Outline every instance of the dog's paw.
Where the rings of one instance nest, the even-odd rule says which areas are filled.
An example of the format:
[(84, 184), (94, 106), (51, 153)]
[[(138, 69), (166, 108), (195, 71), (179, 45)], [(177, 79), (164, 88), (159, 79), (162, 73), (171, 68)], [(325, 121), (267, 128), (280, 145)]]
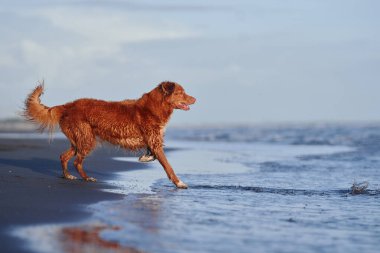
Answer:
[(69, 180), (75, 180), (78, 178), (70, 174), (66, 174), (68, 175), (63, 175), (62, 177)]
[(187, 184), (186, 184), (180, 180), (179, 182), (175, 183), (176, 187), (180, 189), (187, 189), (188, 188)]
[(155, 156), (151, 155), (143, 155), (139, 157), (139, 162), (150, 162), (155, 160), (156, 159)]
[(87, 177), (82, 179), (85, 181), (90, 182), (96, 182), (97, 180), (95, 178), (91, 177)]

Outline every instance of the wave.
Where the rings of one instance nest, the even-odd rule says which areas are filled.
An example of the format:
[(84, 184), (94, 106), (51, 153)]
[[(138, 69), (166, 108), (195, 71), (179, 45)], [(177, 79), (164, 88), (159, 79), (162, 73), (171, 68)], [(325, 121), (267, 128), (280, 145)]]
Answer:
[(208, 190), (213, 190), (236, 191), (246, 191), (258, 193), (266, 193), (283, 195), (306, 196), (327, 196), (346, 195), (344, 196), (351, 195), (363, 195), (376, 196), (380, 195), (380, 189), (373, 190), (369, 189), (363, 189), (359, 192), (354, 190), (353, 188), (349, 189), (325, 190), (320, 190), (298, 189), (275, 188), (261, 187), (250, 186), (232, 185), (191, 185), (190, 187), (191, 189)]

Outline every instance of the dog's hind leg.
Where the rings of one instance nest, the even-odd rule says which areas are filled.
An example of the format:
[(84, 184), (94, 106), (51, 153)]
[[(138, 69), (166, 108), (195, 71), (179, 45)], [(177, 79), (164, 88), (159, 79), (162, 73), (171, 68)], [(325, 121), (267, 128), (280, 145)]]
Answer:
[(71, 180), (76, 179), (76, 177), (70, 174), (68, 170), (68, 163), (71, 158), (75, 155), (75, 148), (72, 144), (70, 148), (70, 149), (61, 154), (60, 158), (63, 172), (63, 177)]
[(86, 156), (91, 153), (91, 151), (95, 148), (96, 144), (96, 140), (95, 136), (92, 132), (92, 130), (90, 126), (86, 127), (82, 125), (81, 137), (77, 140), (81, 140), (76, 143), (77, 147), (77, 154), (76, 158), (74, 162), (74, 165), (83, 180), (88, 181), (95, 182), (96, 180), (95, 178), (87, 176), (83, 168), (83, 162)]
[(78, 172), (82, 178), (83, 180), (87, 181), (96, 182), (96, 179), (92, 177), (87, 176), (87, 175), (83, 168), (83, 162), (85, 158), (86, 157), (79, 154), (78, 154), (74, 162), (74, 165)]
[(95, 179), (87, 176), (83, 169), (83, 162), (86, 156), (94, 149), (96, 145), (96, 141), (95, 136), (92, 130), (91, 126), (83, 122), (74, 121), (70, 119), (63, 120), (60, 124), (62, 132), (65, 134), (72, 144), (71, 149), (62, 154), (61, 157), (62, 166), (64, 173), (64, 177), (68, 179), (75, 179), (75, 177), (69, 174), (67, 168), (67, 161), (76, 154), (76, 158), (74, 162), (74, 166), (82, 178), (86, 181), (96, 181)]

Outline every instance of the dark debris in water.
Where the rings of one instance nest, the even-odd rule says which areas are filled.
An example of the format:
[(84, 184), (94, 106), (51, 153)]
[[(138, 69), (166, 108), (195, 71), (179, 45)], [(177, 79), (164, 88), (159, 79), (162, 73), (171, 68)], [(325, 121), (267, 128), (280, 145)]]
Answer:
[(296, 220), (292, 218), (290, 218), (286, 220), (287, 222), (292, 223), (296, 223)]
[(350, 192), (352, 195), (365, 194), (368, 192), (368, 187), (369, 183), (365, 181), (366, 182), (356, 183), (355, 181), (351, 187), (351, 191)]

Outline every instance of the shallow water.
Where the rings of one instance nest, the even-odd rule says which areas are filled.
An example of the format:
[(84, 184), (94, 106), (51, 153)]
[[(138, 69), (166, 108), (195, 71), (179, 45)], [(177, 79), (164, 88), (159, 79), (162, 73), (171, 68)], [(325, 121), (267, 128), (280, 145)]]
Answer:
[[(168, 147), (178, 148), (168, 154), (168, 158), (183, 181), (189, 184), (189, 190), (176, 190), (166, 178), (158, 162), (147, 164), (147, 169), (120, 174), (118, 179), (109, 183), (118, 186), (118, 191), (127, 195), (123, 200), (98, 203), (89, 207), (94, 216), (87, 222), (105, 224), (111, 227), (118, 226), (117, 230), (106, 230), (100, 233), (103, 239), (149, 252), (377, 252), (380, 245), (380, 151), (380, 126), (294, 126), (285, 128), (281, 127), (198, 129), (174, 129), (168, 132)], [(368, 188), (359, 194), (351, 194), (351, 187), (354, 182), (369, 182)], [(134, 162), (135, 158), (114, 158)]]
[[(94, 208), (102, 211), (102, 215), (98, 219), (113, 225), (123, 223), (123, 230), (102, 233), (105, 238), (151, 252), (334, 252), (376, 252), (380, 244), (380, 197), (379, 146), (373, 141), (380, 133), (379, 128), (367, 127), (342, 127), (320, 126), (316, 128), (258, 129), (220, 129), (216, 131), (204, 129), (175, 130), (168, 136), (183, 142), (171, 142), (171, 146), (183, 147), (183, 150), (172, 152), (169, 157), (184, 181), (190, 185), (189, 190), (175, 190), (166, 179), (156, 180), (151, 189), (152, 193), (147, 192), (141, 195), (129, 194), (124, 201), (112, 204), (111, 210), (108, 202), (99, 204)], [(369, 188), (360, 195), (352, 195), (350, 188), (355, 181), (360, 182), (365, 181), (369, 182)], [(256, 134), (263, 131), (268, 136)]]

